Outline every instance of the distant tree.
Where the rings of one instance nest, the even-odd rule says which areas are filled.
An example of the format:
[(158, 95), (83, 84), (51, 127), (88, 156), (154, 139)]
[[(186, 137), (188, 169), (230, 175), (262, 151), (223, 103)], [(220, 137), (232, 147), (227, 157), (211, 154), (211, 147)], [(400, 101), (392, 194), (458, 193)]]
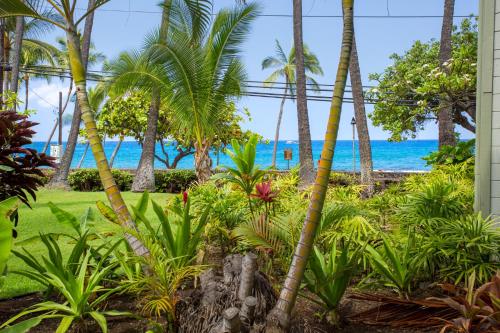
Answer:
[(383, 73), (370, 75), (370, 79), (377, 82), (377, 87), (371, 89), (367, 96), (376, 102), (374, 111), (370, 116), (374, 125), (379, 126), (391, 133), (390, 141), (399, 141), (416, 137), (417, 133), (423, 129), (428, 121), (437, 121), (440, 107), (442, 101), (453, 108), (453, 122), (474, 133), (475, 131), (476, 78), (477, 48), (478, 32), (476, 23), (471, 19), (464, 19), (459, 28), (454, 27), (452, 38), (452, 57), (441, 66), (439, 57), (440, 43), (434, 40), (424, 43), (420, 41), (415, 42), (411, 49), (401, 55), (394, 54), (390, 57), (394, 62)]
[[(278, 40), (276, 40), (275, 55), (267, 57), (262, 61), (262, 69), (272, 68), (276, 70), (264, 81), (264, 86), (272, 86), (280, 79), (284, 79), (285, 84), (285, 88), (279, 111), (274, 141), (272, 160), (272, 168), (276, 167), (277, 144), (278, 145), (280, 129), (285, 102), (289, 93), (294, 99), (295, 95), (296, 76), (295, 53), (295, 49), (294, 46), (286, 55)], [(306, 74), (306, 78), (309, 87), (315, 91), (319, 91), (319, 86), (313, 77), (307, 75), (309, 73), (319, 75), (323, 75), (323, 72), (316, 55), (310, 51), (308, 47), (304, 43), (304, 66)]]

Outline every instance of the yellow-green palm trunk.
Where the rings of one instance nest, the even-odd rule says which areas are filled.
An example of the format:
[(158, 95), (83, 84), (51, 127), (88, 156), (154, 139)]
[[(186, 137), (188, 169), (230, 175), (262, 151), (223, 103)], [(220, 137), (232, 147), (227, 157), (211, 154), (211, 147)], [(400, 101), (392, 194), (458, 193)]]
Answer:
[[(77, 100), (82, 113), (82, 117), (88, 136), (89, 143), (98, 169), (102, 184), (111, 206), (117, 215), (122, 226), (129, 229), (135, 229), (136, 226), (116, 184), (111, 172), (108, 161), (104, 152), (101, 140), (96, 125), (94, 115), (89, 103), (86, 85), (86, 77), (82, 59), (79, 39), (75, 27), (69, 27), (67, 30), (68, 49), (72, 75), (75, 83)], [(139, 240), (127, 233), (125, 237), (136, 255), (148, 255), (148, 251)]]
[(273, 331), (277, 328), (271, 326), (277, 324), (282, 329), (288, 329), (290, 315), (295, 303), (296, 299), (314, 241), (316, 231), (319, 224), (329, 180), (337, 137), (346, 82), (350, 60), (350, 55), (352, 46), (353, 26), (353, 0), (342, 0), (344, 15), (344, 26), (341, 53), (332, 100), (325, 139), (310, 202), (300, 239), (297, 245), (287, 277), (285, 281), (278, 301), (269, 318), (273, 323), (268, 323), (269, 331)]

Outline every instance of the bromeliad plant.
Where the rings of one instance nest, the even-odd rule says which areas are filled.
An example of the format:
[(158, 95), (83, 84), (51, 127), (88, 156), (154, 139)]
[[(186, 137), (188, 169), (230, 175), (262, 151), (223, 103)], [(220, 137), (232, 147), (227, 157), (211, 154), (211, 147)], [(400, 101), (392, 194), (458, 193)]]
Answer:
[(338, 325), (340, 321), (340, 317), (338, 311), (341, 300), (353, 276), (356, 272), (361, 254), (364, 247), (356, 243), (354, 243), (352, 248), (350, 240), (341, 239), (339, 243), (341, 249), (338, 249), (337, 244), (333, 244), (330, 252), (325, 255), (315, 246), (309, 261), (309, 269), (304, 276), (306, 288), (321, 299), (320, 303), (314, 299), (309, 298), (324, 307), (326, 311), (326, 317), (329, 322), (334, 325)]
[(13, 271), (12, 273), (25, 276), (55, 291), (65, 300), (62, 304), (52, 301), (46, 301), (35, 305), (23, 311), (10, 319), (1, 326), (7, 332), (9, 328), (14, 329), (11, 324), (23, 317), (30, 315), (36, 315), (37, 320), (29, 319), (23, 322), (26, 325), (37, 326), (42, 319), (57, 318), (61, 320), (57, 329), (57, 333), (63, 333), (68, 331), (72, 325), (85, 325), (85, 319), (92, 318), (98, 324), (103, 332), (107, 333), (107, 325), (106, 316), (116, 316), (129, 315), (128, 313), (113, 311), (103, 311), (101, 306), (107, 300), (110, 295), (119, 291), (120, 287), (108, 289), (104, 287), (104, 280), (115, 267), (109, 264), (105, 265), (112, 251), (121, 241), (114, 244), (102, 257), (96, 264), (92, 264), (90, 251), (87, 251), (87, 232), (76, 241), (67, 261), (64, 259), (61, 249), (55, 239), (49, 236), (41, 235), (41, 239), (47, 250), (48, 256), (37, 259), (25, 249), (21, 252), (14, 251), (15, 255), (22, 260), (31, 269), (19, 271)]

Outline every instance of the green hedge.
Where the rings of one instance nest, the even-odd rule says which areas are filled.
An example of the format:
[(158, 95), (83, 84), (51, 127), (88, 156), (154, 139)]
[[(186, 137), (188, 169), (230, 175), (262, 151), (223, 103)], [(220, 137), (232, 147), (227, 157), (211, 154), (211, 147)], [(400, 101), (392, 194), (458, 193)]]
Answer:
[[(68, 181), (71, 188), (76, 191), (88, 192), (92, 192), (103, 191), (103, 189), (99, 175), (97, 169), (80, 169), (71, 172), (68, 177)], [(129, 172), (118, 170), (112, 170), (113, 176), (118, 186), (121, 191), (129, 191), (133, 180), (133, 176)]]
[[(155, 174), (157, 192), (170, 193), (178, 193), (186, 189), (197, 180), (194, 170), (169, 170), (167, 171), (156, 171)], [(74, 191), (91, 192), (103, 191), (103, 189), (97, 169), (80, 169), (71, 172), (68, 178), (69, 184)], [(130, 191), (133, 180), (133, 176), (129, 171), (112, 170), (113, 175), (121, 191)]]

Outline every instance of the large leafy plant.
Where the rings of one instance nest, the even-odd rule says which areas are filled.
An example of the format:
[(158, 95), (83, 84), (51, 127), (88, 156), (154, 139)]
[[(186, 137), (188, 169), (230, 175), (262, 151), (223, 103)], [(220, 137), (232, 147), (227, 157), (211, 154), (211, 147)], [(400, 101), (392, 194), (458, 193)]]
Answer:
[(16, 195), (23, 203), (29, 205), (29, 196), (35, 199), (35, 193), (39, 186), (44, 185), (44, 175), (40, 167), (54, 167), (53, 158), (44, 154), (40, 154), (35, 150), (31, 148), (23, 147), (32, 143), (32, 138), (35, 133), (31, 128), (38, 124), (27, 120), (27, 116), (11, 111), (0, 111), (0, 201)]
[(466, 141), (461, 141), (456, 144), (456, 146), (442, 146), (438, 151), (434, 152), (423, 158), (427, 163), (427, 165), (436, 166), (440, 165), (444, 165), (457, 164), (465, 162), (474, 157), (475, 141), (474, 139)]
[(329, 252), (324, 254), (315, 246), (309, 261), (309, 270), (305, 275), (306, 288), (320, 298), (320, 304), (324, 307), (327, 312), (326, 316), (328, 321), (335, 325), (339, 324), (340, 318), (338, 311), (341, 299), (350, 283), (351, 279), (356, 272), (358, 264), (363, 248), (360, 244), (355, 244), (353, 249), (351, 249), (351, 242), (343, 239), (339, 242), (340, 251), (335, 243)]
[(106, 263), (112, 251), (121, 241), (114, 244), (102, 257), (97, 263), (92, 264), (90, 251), (88, 251), (87, 239), (88, 233), (84, 233), (74, 245), (69, 257), (65, 259), (57, 241), (51, 236), (41, 235), (41, 239), (47, 250), (48, 257), (44, 256), (39, 260), (25, 249), (21, 252), (14, 251), (15, 255), (21, 259), (30, 269), (11, 272), (25, 276), (57, 292), (62, 297), (63, 302), (46, 301), (35, 305), (21, 312), (7, 321), (0, 327), (4, 328), (8, 327), (20, 318), (30, 315), (36, 315), (37, 320), (28, 319), (25, 324), (38, 325), (42, 319), (57, 318), (61, 320), (56, 332), (60, 333), (67, 332), (73, 324), (80, 325), (88, 318), (94, 319), (104, 333), (108, 332), (106, 316), (126, 315), (128, 313), (106, 310), (102, 310), (102, 306), (111, 294), (118, 292), (120, 288), (106, 288), (103, 281), (115, 267)]
[(6, 200), (0, 202), (0, 287), (2, 283), (2, 277), (6, 269), (7, 263), (12, 249), (14, 232), (13, 227), (11, 220), (11, 216), (16, 209), (19, 200), (15, 196)]
[(257, 183), (261, 181), (265, 174), (265, 171), (260, 169), (255, 163), (256, 153), (258, 138), (256, 135), (252, 135), (245, 144), (241, 145), (235, 140), (232, 140), (232, 145), (233, 151), (228, 150), (228, 153), (236, 168), (229, 167), (225, 167), (227, 172), (216, 175), (216, 178), (222, 178), (236, 185), (250, 197)]

